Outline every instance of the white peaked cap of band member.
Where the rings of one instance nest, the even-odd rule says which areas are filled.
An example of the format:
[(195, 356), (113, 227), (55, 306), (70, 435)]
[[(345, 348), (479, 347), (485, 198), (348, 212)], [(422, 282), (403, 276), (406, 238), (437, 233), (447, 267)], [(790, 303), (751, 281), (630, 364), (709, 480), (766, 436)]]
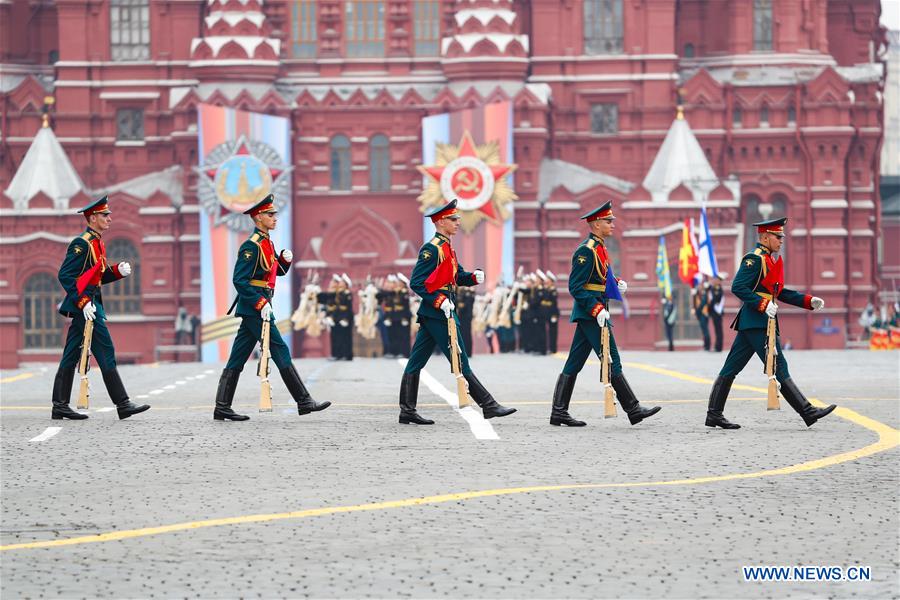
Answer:
[(342, 280), (340, 275), (336, 273), (334, 273), (332, 277), (332, 280), (335, 281), (340, 281)]
[(346, 273), (343, 273), (341, 277), (342, 277), (343, 281), (350, 287), (352, 286), (352, 281)]
[(546, 273), (549, 278), (554, 281), (557, 281), (557, 277), (554, 275), (552, 271), (548, 270), (547, 269)]
[(401, 273), (397, 273), (397, 278), (405, 284), (409, 284), (409, 280), (405, 275)]
[(547, 277), (544, 272), (539, 269), (536, 269), (536, 272), (538, 276), (542, 279), (547, 279)]
[(387, 277), (387, 281), (389, 282), (393, 282), (397, 281), (397, 277), (393, 274), (389, 274)]

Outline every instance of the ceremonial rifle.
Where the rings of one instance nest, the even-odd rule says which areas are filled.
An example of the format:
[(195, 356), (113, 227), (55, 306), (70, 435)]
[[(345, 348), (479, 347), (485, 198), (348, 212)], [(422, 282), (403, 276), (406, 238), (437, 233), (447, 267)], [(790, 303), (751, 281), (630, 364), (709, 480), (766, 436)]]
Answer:
[(94, 325), (94, 320), (86, 320), (83, 335), (83, 339), (78, 370), (80, 377), (80, 388), (78, 400), (76, 406), (79, 409), (89, 409), (89, 384), (88, 373), (90, 354), (90, 349)]
[(459, 408), (463, 408), (471, 405), (468, 395), (468, 385), (461, 371), (461, 354), (457, 336), (457, 330), (455, 321), (452, 314), (447, 321), (450, 346), (451, 369), (454, 376), (456, 378), (458, 402)]
[(262, 325), (260, 359), (258, 369), (258, 375), (260, 378), (260, 389), (259, 412), (272, 412), (271, 388), (269, 380), (269, 356), (270, 332), (271, 320), (265, 319)]
[(615, 418), (617, 415), (614, 400), (613, 388), (610, 382), (610, 370), (611, 366), (610, 355), (609, 324), (601, 328), (601, 349), (602, 353), (601, 360), (601, 378), (604, 390), (604, 418)]
[[(768, 317), (767, 330), (767, 349), (766, 356), (765, 373), (768, 377), (768, 388), (767, 411), (780, 410), (780, 404), (778, 396), (778, 386), (776, 378), (776, 356), (777, 352), (776, 345), (777, 326), (775, 317)], [(778, 284), (774, 284), (774, 293), (771, 301), (774, 302), (778, 296)]]

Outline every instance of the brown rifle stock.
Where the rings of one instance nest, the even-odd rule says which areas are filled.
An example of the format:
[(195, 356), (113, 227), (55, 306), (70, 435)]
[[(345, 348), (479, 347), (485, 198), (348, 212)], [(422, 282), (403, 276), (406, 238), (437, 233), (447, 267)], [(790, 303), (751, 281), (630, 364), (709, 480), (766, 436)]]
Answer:
[(601, 343), (602, 347), (601, 368), (601, 378), (604, 389), (604, 418), (615, 418), (617, 415), (614, 399), (613, 389), (610, 382), (610, 370), (611, 366), (610, 359), (609, 334), (609, 327), (608, 325), (601, 328)]
[(271, 388), (269, 380), (269, 353), (270, 331), (271, 323), (268, 319), (263, 321), (262, 327), (260, 360), (258, 370), (258, 374), (260, 378), (260, 389), (259, 412), (272, 412)]
[(471, 401), (468, 396), (468, 385), (461, 372), (460, 361), (460, 350), (458, 342), (456, 324), (452, 314), (448, 319), (448, 331), (450, 343), (450, 348), (451, 368), (457, 384), (457, 392), (459, 408), (463, 408), (471, 405)]
[(90, 356), (90, 349), (94, 324), (92, 320), (86, 320), (83, 335), (83, 342), (78, 370), (80, 377), (80, 386), (79, 395), (76, 406), (79, 409), (89, 409), (89, 380), (87, 376)]

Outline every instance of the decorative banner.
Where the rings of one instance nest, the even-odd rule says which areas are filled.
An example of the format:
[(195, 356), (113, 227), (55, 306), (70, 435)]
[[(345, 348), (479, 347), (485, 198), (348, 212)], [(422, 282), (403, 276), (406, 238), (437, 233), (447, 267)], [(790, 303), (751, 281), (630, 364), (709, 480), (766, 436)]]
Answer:
[[(291, 179), (290, 128), (289, 119), (204, 104), (198, 106), (198, 134), (200, 165), (194, 169), (198, 176), (198, 197), (203, 210), (200, 215), (201, 256), (201, 294), (202, 322), (207, 323), (223, 318), (237, 294), (232, 282), (232, 272), (238, 249), (253, 229), (252, 220), (242, 212), (270, 193), (274, 193), (279, 213), (277, 227), (270, 235), (277, 251), (291, 247)], [(273, 305), (277, 320), (288, 318), (292, 311), (291, 276), (278, 278)], [(230, 337), (202, 344), (202, 358), (203, 362), (220, 362), (227, 359), (231, 341)], [(286, 340), (290, 347), (289, 335)]]
[[(516, 167), (513, 161), (513, 111), (510, 101), (423, 118), (423, 166), (418, 168), (425, 178), (422, 194), (418, 198), (421, 213), (456, 198), (462, 215), (460, 232), (452, 242), (466, 269), (484, 268), (490, 288), (501, 279), (511, 284), (514, 274), (514, 215), (513, 202), (517, 197), (514, 191), (512, 174)], [(434, 226), (426, 219), (423, 232), (426, 241), (433, 236)]]

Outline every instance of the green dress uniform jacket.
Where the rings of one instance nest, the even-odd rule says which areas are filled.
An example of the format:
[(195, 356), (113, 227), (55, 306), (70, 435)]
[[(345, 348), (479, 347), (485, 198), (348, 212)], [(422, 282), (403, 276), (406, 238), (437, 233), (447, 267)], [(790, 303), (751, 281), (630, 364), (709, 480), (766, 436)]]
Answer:
[[(773, 290), (765, 286), (765, 280), (770, 268), (770, 251), (759, 243), (756, 249), (744, 256), (731, 288), (732, 293), (742, 301), (742, 305), (730, 327), (738, 331), (752, 329), (766, 329), (768, 320), (765, 310), (772, 297)], [(780, 289), (778, 295), (778, 301), (811, 310), (811, 296), (789, 289)]]
[(268, 275), (272, 267), (271, 260), (277, 261), (276, 276), (285, 276), (289, 271), (291, 263), (284, 260), (279, 254), (276, 258), (273, 247), (270, 255), (263, 250), (262, 244), (272, 245), (269, 236), (256, 228), (253, 233), (240, 246), (233, 273), (233, 283), (238, 295), (236, 315), (241, 317), (252, 316), (259, 316), (259, 312), (266, 303), (271, 301), (274, 291), (268, 284)]
[[(59, 313), (70, 318), (81, 315), (83, 307), (92, 300), (96, 306), (96, 320), (105, 320), (106, 316), (102, 301), (101, 285), (113, 282), (122, 278), (117, 265), (109, 266), (106, 261), (105, 248), (99, 234), (89, 227), (85, 232), (71, 241), (67, 249), (66, 255), (58, 273), (58, 279), (65, 292), (65, 297), (59, 308)], [(77, 289), (77, 282), (80, 277), (95, 266), (98, 260), (103, 262), (99, 273), (79, 295)]]
[[(603, 246), (602, 239), (590, 233), (587, 238), (580, 244), (573, 255), (569, 283), (569, 291), (575, 301), (570, 318), (570, 322), (574, 323), (580, 320), (595, 320), (598, 313), (605, 308), (608, 301), (605, 288), (606, 282), (607, 265), (602, 263), (596, 249)], [(605, 255), (605, 247), (601, 252)]]
[[(445, 255), (444, 247), (449, 243), (449, 238), (437, 232), (432, 239), (421, 247), (416, 264), (410, 278), (410, 288), (423, 299), (417, 312), (418, 317), (446, 320), (443, 312), (439, 308), (445, 298), (449, 298), (455, 305), (456, 301), (455, 291), (451, 285), (445, 286), (429, 293), (425, 287), (425, 281), (444, 259), (451, 258)], [(458, 265), (455, 284), (468, 287), (476, 285), (473, 273), (464, 270), (462, 266)]]

